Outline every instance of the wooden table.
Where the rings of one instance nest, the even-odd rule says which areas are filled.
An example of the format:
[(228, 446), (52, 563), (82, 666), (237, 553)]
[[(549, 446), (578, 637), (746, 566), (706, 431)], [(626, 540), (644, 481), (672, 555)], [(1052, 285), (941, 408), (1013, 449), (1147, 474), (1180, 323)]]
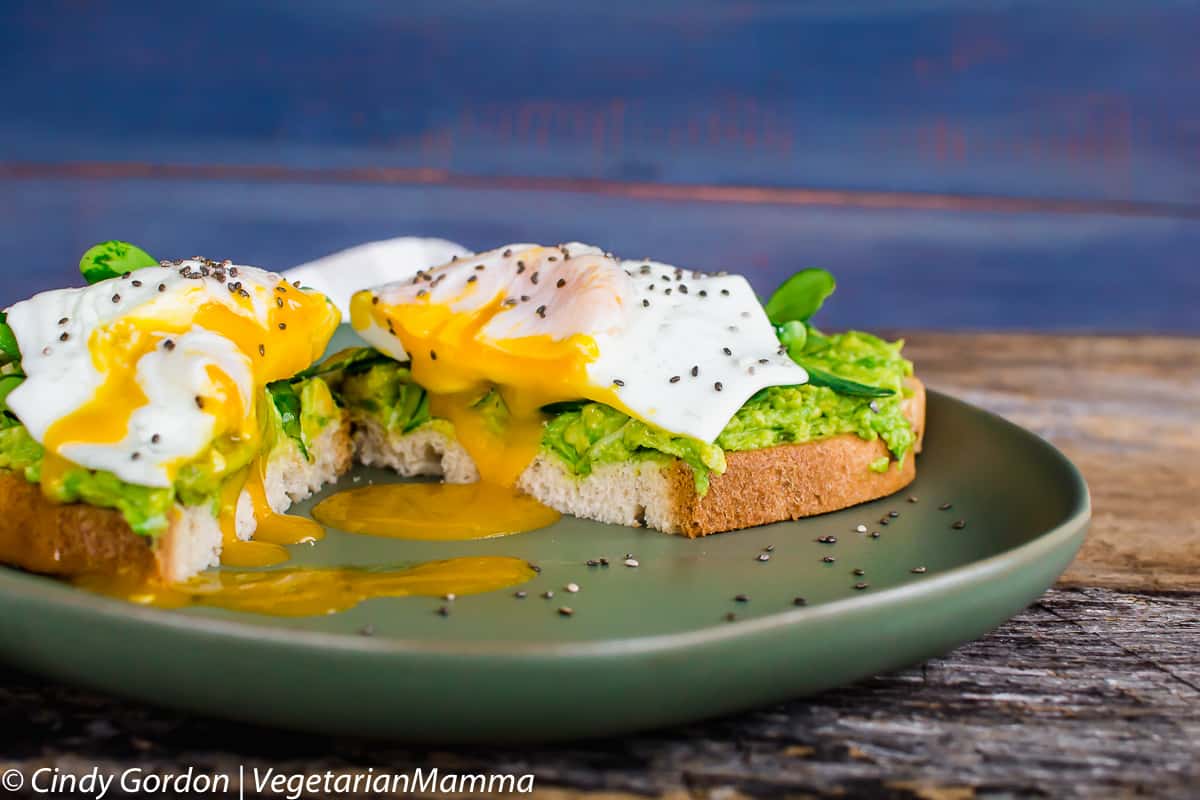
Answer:
[(926, 664), (837, 691), (737, 716), (629, 737), (549, 747), (421, 748), (284, 733), (172, 713), (0, 671), (0, 769), (56, 766), (65, 771), (140, 767), (161, 772), (183, 769), (236, 772), (239, 764), (294, 772), (334, 770), (404, 772), (420, 767), (462, 771), (535, 772), (541, 797), (660, 795), (675, 797), (823, 795), (945, 799), (984, 796), (1108, 797), (1113, 796), (1195, 797), (1200, 788), (1200, 399), (1200, 338), (923, 334), (910, 336), (908, 352), (929, 384), (1002, 414), (1047, 436), (1075, 460), (1088, 478), (1096, 510), (1089, 540), (1060, 584), (1022, 614), (983, 639)]

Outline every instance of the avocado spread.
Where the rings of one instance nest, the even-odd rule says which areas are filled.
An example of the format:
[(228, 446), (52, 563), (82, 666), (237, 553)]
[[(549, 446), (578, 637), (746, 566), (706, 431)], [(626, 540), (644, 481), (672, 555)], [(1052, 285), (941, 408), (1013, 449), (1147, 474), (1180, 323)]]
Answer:
[[(169, 523), (169, 513), (176, 501), (189, 505), (209, 505), (216, 510), (218, 496), (225, 480), (247, 466), (260, 452), (248, 443), (235, 441), (232, 437), (220, 437), (196, 458), (178, 469), (173, 488), (158, 488), (135, 485), (122, 481), (111, 472), (75, 466), (56, 472), (52, 485), (41, 481), (44, 450), (12, 414), (5, 410), (0, 415), (0, 470), (20, 471), (28, 481), (43, 484), (43, 492), (60, 503), (79, 502), (118, 510), (135, 533), (154, 537), (165, 531)], [(260, 404), (260, 417), (264, 426), (261, 452), (267, 452), (291, 438), (300, 448), (312, 441), (336, 414), (336, 404), (328, 386), (320, 377), (313, 377), (300, 382), (295, 389), (299, 400), (297, 429), (294, 434), (287, 430), (278, 402), (269, 402), (266, 396)]]
[[(725, 471), (725, 451), (754, 450), (781, 444), (809, 442), (849, 432), (867, 440), (883, 439), (894, 459), (901, 464), (914, 442), (912, 427), (902, 412), (906, 378), (912, 374), (912, 364), (901, 356), (902, 341), (888, 342), (868, 333), (853, 331), (827, 336), (811, 328), (803, 352), (804, 366), (847, 380), (892, 392), (886, 397), (847, 395), (825, 385), (772, 386), (753, 395), (734, 416), (713, 444), (674, 435), (641, 422), (607, 405), (584, 401), (561, 403), (546, 407), (547, 421), (542, 440), (542, 448), (558, 456), (574, 475), (587, 476), (596, 465), (636, 459), (681, 459), (693, 469), (697, 493), (706, 492), (711, 474)], [(371, 414), (390, 430), (404, 434), (426, 424), (450, 425), (447, 421), (430, 417), (428, 394), (412, 380), (411, 371), (402, 363), (358, 353), (335, 387), (345, 406)], [(503, 430), (508, 412), (499, 393), (493, 390), (483, 395), (473, 406), (493, 430)], [(870, 466), (874, 471), (886, 471), (892, 460), (884, 456)]]

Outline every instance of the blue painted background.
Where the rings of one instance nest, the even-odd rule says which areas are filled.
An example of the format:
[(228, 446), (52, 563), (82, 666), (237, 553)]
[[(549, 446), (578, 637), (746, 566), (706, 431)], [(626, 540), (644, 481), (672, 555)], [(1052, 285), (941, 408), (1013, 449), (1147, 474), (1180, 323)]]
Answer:
[(1200, 46), (1200, 8), (1186, 3), (1058, 2), (642, 2), (205, 2), (0, 2), (0, 302), (72, 280), (77, 254), (96, 239), (126, 237), (168, 257), (201, 253), (282, 268), (364, 240), (411, 233), (445, 236), (481, 248), (514, 239), (591, 240), (623, 254), (746, 272), (764, 292), (798, 266), (818, 264), (834, 270), (843, 286), (826, 323), (914, 327), (1200, 332)]

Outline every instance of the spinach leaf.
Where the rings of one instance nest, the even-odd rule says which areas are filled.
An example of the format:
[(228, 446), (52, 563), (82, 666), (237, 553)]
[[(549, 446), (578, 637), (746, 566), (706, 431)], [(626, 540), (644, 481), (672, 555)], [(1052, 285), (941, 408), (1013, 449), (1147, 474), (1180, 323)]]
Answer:
[(268, 384), (267, 388), (273, 402), (280, 415), (284, 433), (295, 442), (306, 459), (308, 455), (303, 439), (301, 424), (301, 403), (299, 395), (291, 383), (285, 379)]
[(764, 308), (769, 320), (777, 326), (790, 321), (807, 321), (820, 309), (825, 299), (831, 295), (837, 286), (832, 275), (825, 270), (813, 268), (803, 270), (791, 276), (771, 295)]
[(369, 347), (353, 347), (344, 349), (333, 354), (323, 361), (308, 368), (296, 374), (292, 379), (294, 381), (344, 370), (359, 372), (376, 363), (391, 359), (373, 348)]
[(6, 321), (6, 314), (0, 311), (0, 365), (6, 364), (19, 361), (21, 357), (15, 335), (11, 328)]
[(158, 261), (141, 249), (127, 242), (113, 240), (94, 245), (83, 254), (80, 261), (80, 273), (90, 285), (106, 279), (117, 277), (125, 273), (146, 267), (158, 265)]
[(876, 387), (839, 377), (831, 373), (806, 365), (801, 361), (797, 361), (809, 374), (809, 383), (814, 386), (828, 388), (839, 394), (849, 396), (874, 398), (891, 397), (895, 392), (891, 389)]

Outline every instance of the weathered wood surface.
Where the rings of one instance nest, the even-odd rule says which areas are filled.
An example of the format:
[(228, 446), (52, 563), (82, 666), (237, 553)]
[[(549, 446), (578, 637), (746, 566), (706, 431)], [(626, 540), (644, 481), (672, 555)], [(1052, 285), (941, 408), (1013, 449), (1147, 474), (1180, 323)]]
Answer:
[(415, 748), (371, 742), (287, 734), (171, 713), (54, 685), (23, 675), (0, 672), (0, 769), (17, 768), (28, 774), (42, 765), (82, 772), (96, 764), (115, 773), (134, 765), (156, 773), (184, 769), (235, 773), (238, 765), (318, 774), (328, 770), (407, 772), (420, 767), (462, 771), (535, 772), (538, 787), (552, 797), (597, 793), (713, 797), (802, 795), (949, 799), (982, 796), (1111, 797), (1115, 796), (1194, 797), (1200, 775), (1200, 595), (1156, 595), (1066, 589), (1049, 591), (1036, 605), (988, 637), (918, 667), (827, 694), (721, 720), (616, 739), (551, 747)]
[(224, 771), (271, 766), (286, 772), (447, 770), (534, 773), (545, 797), (604, 796), (738, 797), (815, 796), (918, 798), (1015, 797), (1196, 797), (1200, 781), (1200, 533), (1197, 520), (1200, 390), (1200, 339), (918, 334), (909, 337), (909, 353), (930, 385), (992, 409), (1049, 437), (1081, 466), (1091, 485), (1096, 514), (1090, 538), (1060, 587), (986, 638), (924, 665), (819, 696), (714, 721), (616, 739), (547, 747), (423, 748), (286, 733), (183, 715), (52, 684), (33, 676), (0, 671), (0, 771), (55, 766), (66, 771), (127, 769)]
[[(1087, 543), (1062, 581), (1069, 585), (1200, 591), (1200, 338), (945, 334), (911, 334), (906, 351), (927, 384), (993, 411), (1042, 435), (1062, 449), (1082, 469), (1091, 490), (1094, 515)], [(1193, 297), (1200, 301), (1200, 283)]]

